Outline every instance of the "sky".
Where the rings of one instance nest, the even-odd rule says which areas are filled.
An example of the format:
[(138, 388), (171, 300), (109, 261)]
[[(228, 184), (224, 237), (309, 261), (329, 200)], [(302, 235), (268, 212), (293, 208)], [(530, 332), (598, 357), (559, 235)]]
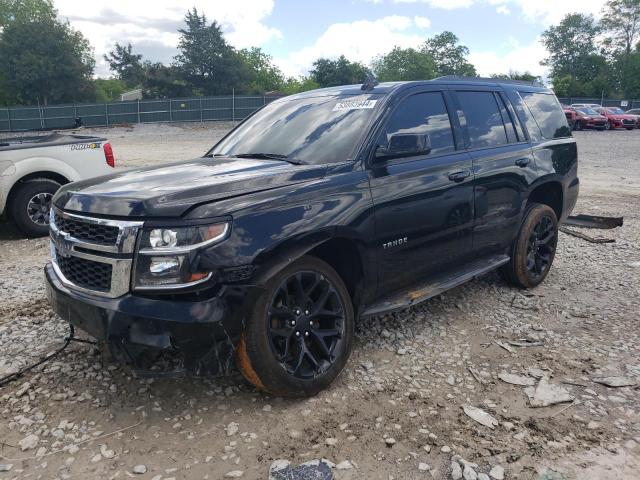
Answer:
[(170, 63), (175, 55), (179, 36), (177, 29), (182, 26), (185, 13), (193, 5), (211, 21), (216, 20), (221, 24), (227, 41), (237, 48), (256, 46), (271, 55), (276, 63), (287, 76), (305, 75), (316, 58), (344, 56), (368, 64), (374, 57), (389, 52), (394, 46), (417, 47), (427, 38), (446, 30), (453, 31), (470, 50), (470, 59), (481, 75), (514, 71), (545, 75), (545, 69), (539, 63), (547, 55), (540, 41), (540, 35), (544, 29), (560, 20), (566, 13), (579, 12), (599, 16), (604, 2), (600, 0), (240, 0), (191, 0), (187, 2), (176, 0), (54, 0), (61, 18), (66, 19), (91, 42), (96, 54), (96, 74), (103, 77), (111, 74), (102, 56), (113, 48), (115, 42), (132, 44), (134, 52), (142, 54), (145, 59)]

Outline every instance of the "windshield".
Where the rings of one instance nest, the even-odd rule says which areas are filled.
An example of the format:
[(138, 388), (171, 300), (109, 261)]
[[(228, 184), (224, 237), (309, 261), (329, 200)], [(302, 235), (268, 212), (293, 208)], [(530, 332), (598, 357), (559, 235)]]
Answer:
[(342, 162), (349, 159), (360, 139), (365, 133), (377, 103), (382, 97), (379, 93), (353, 96), (327, 96), (276, 101), (266, 106), (243, 123), (211, 150), (210, 154), (231, 156), (257, 154), (263, 158), (266, 154), (274, 158), (278, 156), (299, 161), (306, 164), (321, 164)]
[(608, 111), (609, 113), (619, 115), (626, 113), (620, 108), (609, 108)]
[(592, 108), (584, 107), (586, 108), (580, 108), (579, 111), (585, 114), (590, 115), (599, 115), (599, 113)]

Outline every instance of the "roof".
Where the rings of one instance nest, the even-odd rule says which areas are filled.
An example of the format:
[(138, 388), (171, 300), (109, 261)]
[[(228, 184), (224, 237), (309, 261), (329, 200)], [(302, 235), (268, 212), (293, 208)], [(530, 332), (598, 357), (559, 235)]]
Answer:
[(295, 94), (286, 98), (290, 99), (295, 98), (306, 98), (318, 96), (336, 96), (347, 95), (378, 94), (385, 95), (394, 91), (414, 86), (440, 84), (447, 85), (455, 84), (464, 85), (501, 86), (505, 88), (513, 88), (517, 86), (528, 91), (540, 91), (551, 92), (539, 82), (533, 82), (488, 78), (472, 77), (446, 76), (437, 78), (430, 80), (394, 82), (383, 82), (368, 90), (362, 91), (361, 84), (338, 86), (312, 90)]

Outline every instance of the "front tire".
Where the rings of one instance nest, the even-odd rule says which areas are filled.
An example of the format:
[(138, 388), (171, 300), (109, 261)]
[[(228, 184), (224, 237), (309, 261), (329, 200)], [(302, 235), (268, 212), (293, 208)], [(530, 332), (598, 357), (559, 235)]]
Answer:
[(60, 187), (60, 184), (50, 179), (35, 179), (26, 181), (19, 185), (10, 202), (9, 211), (11, 217), (18, 229), (28, 236), (34, 237), (47, 235), (49, 231), (49, 213), (53, 196)]
[(511, 260), (501, 268), (501, 272), (506, 281), (512, 285), (522, 289), (532, 288), (538, 285), (545, 279), (549, 272), (555, 256), (558, 236), (558, 222), (554, 210), (547, 205), (532, 203), (527, 206), (519, 234), (511, 247)]
[(269, 279), (253, 308), (237, 349), (237, 364), (246, 379), (259, 389), (275, 395), (290, 397), (301, 397), (312, 396), (329, 386), (345, 367), (353, 346), (354, 330), (354, 311), (349, 293), (343, 281), (331, 266), (316, 257), (304, 256)]

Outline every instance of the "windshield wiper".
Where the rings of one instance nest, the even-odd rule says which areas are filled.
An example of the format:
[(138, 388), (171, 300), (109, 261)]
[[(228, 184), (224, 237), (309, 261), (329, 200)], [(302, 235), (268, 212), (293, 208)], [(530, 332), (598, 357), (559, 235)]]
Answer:
[(299, 159), (293, 158), (283, 154), (267, 153), (257, 152), (255, 153), (243, 153), (231, 155), (229, 156), (240, 158), (249, 158), (264, 159), (284, 161), (296, 165), (304, 165), (305, 163)]

